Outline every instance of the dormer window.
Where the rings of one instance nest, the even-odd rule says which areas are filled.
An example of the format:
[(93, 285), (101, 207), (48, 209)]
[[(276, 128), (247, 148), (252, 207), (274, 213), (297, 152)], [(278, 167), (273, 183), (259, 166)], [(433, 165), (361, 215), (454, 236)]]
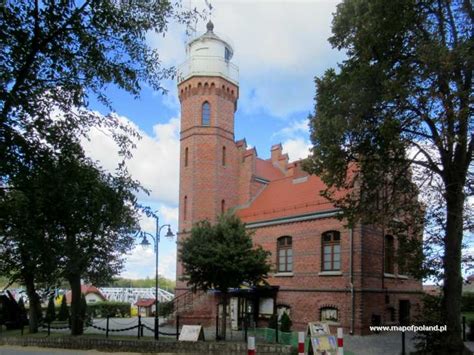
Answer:
[(202, 125), (205, 126), (209, 126), (210, 124), (210, 105), (208, 102), (204, 102), (202, 106)]
[(225, 59), (226, 61), (230, 61), (231, 57), (231, 52), (228, 47), (225, 47)]

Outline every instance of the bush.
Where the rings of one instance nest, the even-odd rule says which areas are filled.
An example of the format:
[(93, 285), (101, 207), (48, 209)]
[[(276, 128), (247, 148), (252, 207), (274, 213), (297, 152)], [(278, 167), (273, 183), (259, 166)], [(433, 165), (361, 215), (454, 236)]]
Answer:
[(161, 303), (159, 305), (159, 316), (164, 317), (166, 317), (170, 315), (174, 310), (174, 305), (172, 301), (167, 302)]
[(131, 304), (126, 302), (109, 302), (106, 301), (102, 302), (92, 303), (87, 305), (87, 313), (89, 317), (96, 318), (106, 318), (107, 316), (112, 317), (130, 317), (130, 312)]
[(462, 311), (465, 312), (473, 312), (474, 310), (474, 293), (470, 292), (471, 293), (464, 293), (462, 296)]
[[(435, 326), (436, 325), (445, 324), (442, 315), (442, 296), (424, 295), (422, 303), (422, 310), (416, 320), (416, 324), (419, 325)], [(438, 350), (443, 348), (446, 343), (446, 332), (431, 332), (428, 331), (424, 332), (417, 332), (414, 338), (415, 340), (415, 346), (420, 353), (439, 353)]]
[(67, 304), (66, 297), (67, 296), (63, 295), (61, 303), (58, 314), (58, 317), (57, 317), (59, 321), (65, 321), (69, 319), (69, 310)]
[(56, 318), (56, 312), (54, 302), (54, 297), (50, 297), (49, 299), (45, 317), (45, 322), (49, 323), (54, 321)]
[(281, 317), (280, 322), (280, 330), (283, 332), (291, 332), (292, 322), (289, 316), (286, 312), (284, 312)]

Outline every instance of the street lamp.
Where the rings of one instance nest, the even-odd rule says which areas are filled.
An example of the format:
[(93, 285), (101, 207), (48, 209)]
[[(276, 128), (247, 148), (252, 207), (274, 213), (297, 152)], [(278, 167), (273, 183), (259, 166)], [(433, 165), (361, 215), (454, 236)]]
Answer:
[(159, 289), (159, 280), (158, 276), (159, 264), (158, 265), (159, 257), (159, 250), (158, 246), (160, 241), (160, 233), (163, 228), (168, 227), (168, 230), (165, 237), (173, 239), (174, 235), (169, 224), (162, 225), (160, 228), (159, 223), (159, 218), (156, 216), (154, 216), (156, 223), (156, 232), (155, 236), (149, 233), (141, 231), (140, 234), (142, 238), (140, 245), (144, 247), (150, 246), (151, 243), (148, 241), (147, 236), (151, 238), (154, 242), (154, 250), (156, 258), (155, 279), (155, 308), (154, 331), (154, 336), (157, 341), (159, 338), (159, 321), (158, 317), (159, 309), (158, 295)]

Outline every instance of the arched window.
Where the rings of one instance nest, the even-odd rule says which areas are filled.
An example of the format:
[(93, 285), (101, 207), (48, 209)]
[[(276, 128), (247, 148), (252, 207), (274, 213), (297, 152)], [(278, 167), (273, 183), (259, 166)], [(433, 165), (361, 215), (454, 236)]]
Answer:
[(330, 231), (322, 233), (322, 271), (336, 271), (340, 270), (341, 259), (340, 258), (340, 233), (337, 231)]
[(184, 166), (187, 167), (188, 165), (188, 160), (189, 150), (187, 146), (185, 149), (184, 162)]
[(292, 272), (293, 268), (292, 238), (289, 236), (286, 236), (278, 238), (277, 243), (277, 255), (278, 272)]
[(394, 272), (394, 258), (395, 254), (394, 245), (394, 240), (393, 236), (389, 235), (385, 235), (384, 262), (384, 272), (387, 273), (393, 274)]
[(205, 126), (209, 126), (210, 124), (210, 105), (207, 101), (203, 103), (202, 108), (202, 125)]
[(320, 311), (320, 318), (321, 322), (338, 322), (339, 318), (338, 309), (334, 307), (322, 307)]
[(223, 214), (225, 211), (225, 201), (223, 198), (221, 201), (221, 213)]
[(187, 199), (188, 199), (186, 195), (184, 198), (183, 214), (183, 219), (186, 220), (187, 218)]
[(222, 148), (222, 165), (225, 166), (226, 164), (226, 148), (224, 145)]

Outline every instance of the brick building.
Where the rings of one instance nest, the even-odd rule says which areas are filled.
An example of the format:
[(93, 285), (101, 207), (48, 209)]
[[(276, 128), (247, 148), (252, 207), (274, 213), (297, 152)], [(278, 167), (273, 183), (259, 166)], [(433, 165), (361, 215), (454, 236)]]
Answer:
[[(421, 282), (402, 274), (395, 263), (396, 237), (383, 234), (380, 229), (363, 225), (347, 230), (336, 217), (339, 211), (318, 194), (325, 187), (318, 177), (310, 176), (301, 169), (300, 162), (290, 162), (279, 143), (271, 147), (271, 159), (259, 159), (255, 148), (248, 148), (245, 140), (234, 141), (234, 118), (239, 94), (238, 69), (231, 61), (233, 50), (230, 44), (214, 33), (213, 24), (209, 21), (206, 33), (187, 44), (187, 60), (179, 69), (178, 86), (181, 109), (181, 126), (179, 238), (186, 238), (194, 222), (204, 219), (214, 220), (217, 215), (230, 209), (234, 210), (254, 233), (254, 242), (271, 251), (275, 271), (269, 278), (270, 287), (235, 291), (230, 301), (231, 326), (235, 329), (240, 327), (245, 316), (263, 326), (273, 312), (289, 312), (295, 329), (303, 329), (309, 321), (328, 321), (356, 334), (366, 334), (370, 324), (393, 324), (414, 316), (422, 289)], [(219, 311), (219, 294), (195, 295), (180, 316), (184, 324), (198, 323), (211, 325)], [(176, 298), (185, 300), (190, 294), (183, 277), (183, 270), (178, 260)]]

